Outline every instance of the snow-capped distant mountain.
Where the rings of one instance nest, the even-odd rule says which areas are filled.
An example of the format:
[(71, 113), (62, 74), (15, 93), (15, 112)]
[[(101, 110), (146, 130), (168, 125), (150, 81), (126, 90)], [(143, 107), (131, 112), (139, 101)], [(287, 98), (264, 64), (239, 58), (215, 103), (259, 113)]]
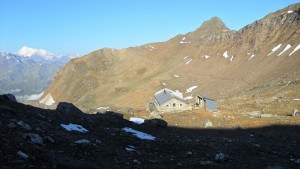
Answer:
[(45, 50), (43, 49), (35, 49), (25, 46), (24, 46), (19, 50), (18, 55), (26, 57), (30, 57), (34, 55), (46, 56), (50, 55), (52, 55)]
[(12, 93), (18, 97), (27, 96), (34, 94), (41, 93), (50, 83), (53, 79), (56, 74), (64, 65), (67, 62), (72, 58), (78, 55), (59, 55), (53, 54), (42, 49), (34, 49), (29, 47), (23, 46), (16, 54), (5, 52), (0, 52), (0, 94), (7, 93)]
[(66, 62), (72, 58), (80, 57), (82, 55), (62, 55), (54, 54), (43, 49), (35, 49), (27, 46), (23, 46), (16, 54), (24, 57), (33, 59), (34, 60), (39, 62), (44, 61), (50, 62), (59, 61)]

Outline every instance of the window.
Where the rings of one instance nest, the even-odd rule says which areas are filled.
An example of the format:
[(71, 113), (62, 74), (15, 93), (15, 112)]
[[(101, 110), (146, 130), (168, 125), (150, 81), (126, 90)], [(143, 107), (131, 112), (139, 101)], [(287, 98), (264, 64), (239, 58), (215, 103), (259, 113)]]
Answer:
[(173, 103), (173, 107), (176, 107), (176, 103)]

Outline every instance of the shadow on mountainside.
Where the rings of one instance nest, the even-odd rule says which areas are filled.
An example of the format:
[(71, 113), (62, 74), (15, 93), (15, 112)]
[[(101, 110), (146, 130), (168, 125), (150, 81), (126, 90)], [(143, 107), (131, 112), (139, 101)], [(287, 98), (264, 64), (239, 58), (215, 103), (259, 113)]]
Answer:
[[(11, 96), (1, 94), (0, 99), (0, 168), (269, 168), (300, 168), (300, 126), (274, 126), (246, 129), (192, 129), (160, 126), (155, 123), (149, 123), (138, 125), (124, 119), (121, 114), (112, 112), (92, 114), (85, 114), (71, 103), (59, 103), (56, 110), (41, 109), (16, 102)], [(148, 140), (140, 139), (130, 133), (123, 131), (124, 126), (155, 136), (155, 140)], [(80, 131), (68, 131), (62, 125), (81, 125)], [(161, 119), (160, 124), (165, 123)]]

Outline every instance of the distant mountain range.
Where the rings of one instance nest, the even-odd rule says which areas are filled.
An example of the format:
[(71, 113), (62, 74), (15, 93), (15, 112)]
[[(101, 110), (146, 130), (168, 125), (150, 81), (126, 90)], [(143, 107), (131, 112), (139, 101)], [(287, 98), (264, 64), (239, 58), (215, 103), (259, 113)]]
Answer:
[(46, 51), (42, 49), (34, 49), (29, 47), (23, 46), (16, 54), (3, 52), (0, 52), (0, 93), (10, 93), (15, 94), (18, 98), (23, 99), (34, 99), (38, 98), (38, 94), (42, 92), (52, 81), (56, 73), (63, 67), (65, 63), (69, 61), (70, 59), (79, 56), (73, 56), (57, 55)]
[[(105, 48), (91, 53), (83, 57), (74, 59), (67, 63), (54, 79), (42, 98), (51, 98), (57, 103), (61, 101), (71, 102), (80, 107), (86, 107), (95, 108), (99, 105), (109, 105), (121, 107), (130, 107), (138, 109), (144, 109), (152, 98), (155, 92), (165, 87), (175, 90), (185, 91), (192, 86), (199, 86), (190, 93), (184, 93), (184, 97), (190, 96), (194, 94), (203, 94), (218, 100), (239, 95), (260, 86), (290, 83), (295, 85), (300, 78), (300, 3), (284, 8), (250, 24), (237, 31), (230, 30), (219, 17), (215, 17), (205, 22), (196, 30), (183, 35), (178, 35), (165, 42), (154, 43), (118, 50), (110, 48)], [(262, 89), (267, 90), (267, 86)]]

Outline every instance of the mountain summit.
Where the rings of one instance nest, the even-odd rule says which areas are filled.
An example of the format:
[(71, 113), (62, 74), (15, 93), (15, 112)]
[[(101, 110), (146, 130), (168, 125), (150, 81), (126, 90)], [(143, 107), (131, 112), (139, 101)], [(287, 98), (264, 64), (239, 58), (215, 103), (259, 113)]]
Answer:
[(197, 32), (205, 34), (214, 34), (221, 33), (227, 31), (229, 31), (229, 29), (222, 20), (218, 17), (214, 17), (210, 19), (211, 20), (206, 21), (195, 31), (193, 32)]
[(24, 46), (18, 51), (18, 55), (25, 57), (30, 57), (34, 55), (38, 55), (46, 57), (51, 55), (53, 54), (48, 53), (46, 50), (42, 49), (35, 49), (25, 46)]

